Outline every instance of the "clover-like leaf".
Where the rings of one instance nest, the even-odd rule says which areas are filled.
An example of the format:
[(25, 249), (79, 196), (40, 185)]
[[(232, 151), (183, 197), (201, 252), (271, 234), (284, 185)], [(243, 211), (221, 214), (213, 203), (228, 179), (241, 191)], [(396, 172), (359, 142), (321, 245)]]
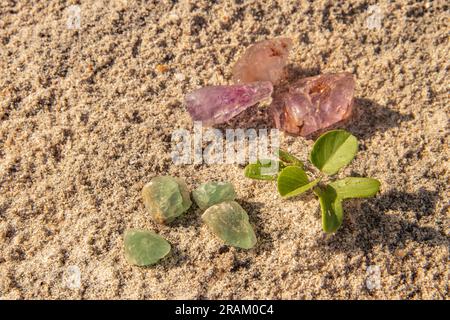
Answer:
[(293, 166), (297, 166), (301, 168), (305, 167), (304, 166), (302, 162), (297, 158), (291, 154), (281, 149), (278, 149), (278, 156), (281, 161), (289, 165)]
[(344, 130), (333, 130), (324, 134), (318, 138), (314, 145), (310, 155), (310, 161), (320, 170), (326, 174), (331, 175), (335, 174), (340, 169), (352, 161), (358, 149), (358, 143), (356, 137)]
[(343, 219), (343, 211), (342, 202), (341, 198), (339, 198), (335, 189), (329, 185), (328, 185), (323, 189), (316, 188), (315, 191), (319, 198), (321, 208), (322, 216), (322, 226), (324, 231), (328, 233), (332, 233), (336, 231), (341, 226)]
[(278, 188), (280, 195), (286, 198), (292, 197), (300, 194), (314, 187), (320, 180), (320, 178), (310, 182), (304, 170), (297, 166), (288, 166), (282, 170), (278, 176), (277, 182)]
[(348, 177), (341, 180), (334, 181), (329, 185), (334, 188), (339, 198), (343, 199), (352, 198), (361, 198), (374, 196), (379, 190), (380, 184), (378, 180), (370, 178), (354, 177)]
[(285, 167), (281, 162), (272, 160), (259, 160), (255, 163), (248, 164), (245, 168), (244, 175), (249, 178), (260, 180), (275, 180), (278, 173), (281, 169)]

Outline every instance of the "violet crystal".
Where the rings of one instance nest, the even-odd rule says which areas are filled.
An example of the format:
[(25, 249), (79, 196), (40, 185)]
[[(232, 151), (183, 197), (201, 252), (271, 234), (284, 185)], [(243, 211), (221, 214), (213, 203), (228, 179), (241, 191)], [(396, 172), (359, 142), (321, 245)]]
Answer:
[(324, 74), (312, 77), (300, 79), (288, 87), (287, 91), (280, 93), (275, 96), (271, 105), (270, 109), (275, 121), (276, 127), (290, 133), (305, 136), (320, 130), (327, 128), (336, 123), (346, 119), (351, 115), (355, 81), (353, 75), (349, 73), (340, 73), (336, 74)]
[(236, 83), (248, 83), (256, 81), (270, 81), (274, 84), (277, 84), (282, 78), (285, 65), (286, 67), (289, 52), (292, 46), (292, 40), (288, 38), (275, 38), (258, 42), (248, 48), (236, 63), (233, 69), (233, 81)]
[(211, 125), (226, 122), (249, 107), (271, 96), (273, 89), (272, 83), (268, 81), (261, 81), (247, 84), (223, 86), (208, 86), (194, 91), (186, 95), (185, 100), (187, 109), (194, 121), (202, 121), (204, 125)]

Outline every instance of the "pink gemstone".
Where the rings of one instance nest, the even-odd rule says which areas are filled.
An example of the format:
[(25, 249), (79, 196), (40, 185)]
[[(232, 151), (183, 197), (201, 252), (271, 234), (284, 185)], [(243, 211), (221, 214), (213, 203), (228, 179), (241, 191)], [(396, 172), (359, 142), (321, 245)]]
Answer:
[(270, 109), (275, 121), (276, 127), (290, 133), (299, 135), (306, 136), (319, 130), (327, 128), (338, 122), (346, 119), (351, 115), (353, 98), (355, 83), (354, 76), (349, 73), (339, 73), (337, 74), (325, 74), (307, 78), (300, 79), (288, 87), (287, 91), (280, 93), (273, 100)]
[(259, 42), (249, 47), (237, 62), (233, 68), (233, 81), (236, 83), (247, 83), (257, 81), (270, 81), (274, 84), (278, 83), (283, 75), (283, 70), (287, 62), (289, 50), (291, 49), (292, 45), (291, 39), (285, 38), (276, 38)]
[(209, 86), (193, 91), (185, 96), (185, 101), (187, 109), (194, 121), (202, 121), (204, 125), (211, 125), (226, 122), (249, 107), (271, 96), (273, 89), (272, 83), (268, 81), (263, 81), (240, 85), (218, 86)]

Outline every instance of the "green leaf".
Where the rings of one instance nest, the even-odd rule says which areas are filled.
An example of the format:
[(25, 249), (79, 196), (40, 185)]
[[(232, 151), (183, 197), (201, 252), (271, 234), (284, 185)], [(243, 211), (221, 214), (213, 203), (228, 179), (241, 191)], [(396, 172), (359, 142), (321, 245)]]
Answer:
[[(249, 164), (245, 167), (244, 174), (248, 178), (260, 180), (275, 180), (277, 175), (278, 171), (285, 167), (279, 161), (267, 160), (258, 160), (257, 163)], [(275, 165), (272, 171), (271, 165), (272, 167), (272, 161)], [(278, 165), (278, 167), (275, 166)]]
[(289, 165), (294, 166), (299, 166), (297, 167), (303, 168), (304, 166), (302, 162), (297, 158), (289, 153), (281, 149), (278, 149), (278, 156), (281, 161)]
[(278, 188), (280, 195), (286, 198), (292, 197), (300, 194), (310, 189), (316, 185), (320, 180), (319, 179), (309, 182), (308, 178), (306, 174), (303, 169), (297, 166), (288, 166), (282, 170), (278, 176), (277, 182)]
[(319, 198), (322, 214), (322, 226), (324, 231), (328, 233), (336, 232), (341, 225), (343, 220), (343, 213), (342, 200), (338, 197), (335, 189), (328, 184), (324, 189), (320, 189), (316, 188), (315, 191)]
[(361, 198), (374, 196), (379, 190), (380, 184), (378, 180), (370, 178), (351, 177), (347, 177), (347, 178), (340, 180), (335, 181), (330, 184), (336, 191), (339, 198), (343, 199), (352, 198)]
[(310, 155), (310, 161), (319, 169), (326, 174), (331, 175), (335, 174), (340, 169), (352, 161), (358, 149), (358, 143), (356, 137), (344, 130), (333, 130), (324, 134), (318, 138), (314, 145)]

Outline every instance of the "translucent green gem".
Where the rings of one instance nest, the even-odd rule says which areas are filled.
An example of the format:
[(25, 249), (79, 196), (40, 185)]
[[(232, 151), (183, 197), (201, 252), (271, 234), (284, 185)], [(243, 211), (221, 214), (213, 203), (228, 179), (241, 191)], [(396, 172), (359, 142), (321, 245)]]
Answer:
[(236, 193), (232, 184), (228, 182), (208, 182), (201, 185), (196, 189), (192, 193), (193, 199), (202, 210), (206, 209), (215, 204), (220, 203), (226, 201), (233, 201), (236, 197)]
[(248, 249), (252, 248), (256, 243), (256, 237), (252, 227), (249, 222), (249, 217), (243, 208), (236, 201), (227, 201), (212, 206), (207, 209), (202, 216), (203, 221), (210, 227), (213, 232), (227, 244), (233, 246)]
[(145, 185), (142, 191), (143, 200), (146, 207), (153, 219), (159, 223), (168, 223), (172, 221), (177, 217), (181, 215), (188, 210), (192, 203), (186, 183), (181, 179), (168, 176), (160, 176), (152, 179), (149, 183)]
[(171, 249), (171, 245), (162, 237), (151, 231), (135, 229), (130, 229), (125, 232), (124, 240), (125, 258), (131, 264), (141, 266), (146, 266), (154, 264), (167, 255)]

